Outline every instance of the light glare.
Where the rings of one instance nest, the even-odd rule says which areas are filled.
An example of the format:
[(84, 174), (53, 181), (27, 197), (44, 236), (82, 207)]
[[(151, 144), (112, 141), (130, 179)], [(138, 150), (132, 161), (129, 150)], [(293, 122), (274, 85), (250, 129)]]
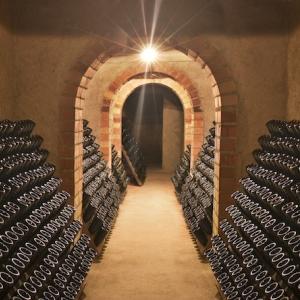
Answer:
[(141, 53), (140, 56), (141, 60), (146, 63), (151, 63), (155, 62), (158, 56), (158, 53), (156, 49), (151, 46), (147, 46), (149, 47), (144, 48)]

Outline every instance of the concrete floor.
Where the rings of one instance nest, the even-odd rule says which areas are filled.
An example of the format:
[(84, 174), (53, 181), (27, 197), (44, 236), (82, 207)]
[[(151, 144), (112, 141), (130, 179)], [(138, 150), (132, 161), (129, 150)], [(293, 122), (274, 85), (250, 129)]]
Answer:
[(180, 206), (174, 194), (174, 190), (170, 180), (170, 175), (156, 170), (149, 170), (145, 185), (141, 187), (129, 186), (126, 197), (120, 207), (120, 212), (104, 253), (100, 262), (94, 264), (88, 276), (84, 293), (87, 300), (171, 300), (204, 300), (217, 299), (217, 291), (209, 265), (200, 261), (194, 244), (186, 227)]

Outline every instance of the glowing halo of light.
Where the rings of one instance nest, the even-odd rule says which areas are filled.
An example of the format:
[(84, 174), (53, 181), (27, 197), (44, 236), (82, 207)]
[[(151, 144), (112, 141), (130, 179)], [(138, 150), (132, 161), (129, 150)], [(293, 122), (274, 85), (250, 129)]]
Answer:
[(150, 45), (143, 48), (140, 54), (140, 58), (144, 63), (149, 64), (154, 63), (157, 59), (159, 55), (157, 49), (154, 47)]

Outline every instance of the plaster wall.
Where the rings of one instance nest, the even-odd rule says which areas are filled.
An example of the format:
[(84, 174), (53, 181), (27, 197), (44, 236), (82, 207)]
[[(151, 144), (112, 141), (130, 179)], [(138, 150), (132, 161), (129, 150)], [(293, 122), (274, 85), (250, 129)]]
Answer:
[(287, 36), (276, 34), (253, 36), (254, 35), (246, 36), (229, 34), (225, 36), (215, 36), (210, 38), (214, 45), (218, 45), (218, 49), (223, 53), (233, 73), (239, 93), (239, 100), (237, 110), (237, 134), (238, 138), (237, 143), (238, 154), (237, 165), (237, 179), (245, 174), (245, 166), (253, 161), (251, 152), (259, 146), (257, 142), (258, 137), (267, 132), (265, 125), (268, 120), (273, 119), (285, 119), (286, 113), (286, 64)]
[[(287, 39), (284, 9), (282, 1), (272, 1), (271, 7), (268, 0), (243, 2), (239, 0), (221, 1), (211, 1), (212, 5), (205, 6), (206, 1), (191, 1), (189, 5), (183, 5), (183, 1), (164, 1), (156, 29), (157, 35), (161, 34), (166, 26), (167, 19), (171, 21), (165, 32), (165, 36), (178, 30), (175, 36), (180, 43), (196, 51), (205, 39), (224, 56), (235, 78), (239, 93), (238, 116), (238, 165), (236, 171), (239, 177), (244, 171), (244, 166), (251, 161), (250, 151), (257, 146), (257, 137), (265, 132), (265, 122), (272, 118), (286, 118), (286, 77)], [(58, 102), (63, 92), (63, 85), (66, 75), (80, 59), (87, 49), (99, 43), (108, 51), (112, 44), (107, 40), (124, 43), (129, 47), (136, 47), (128, 37), (127, 42), (122, 38), (128, 34), (135, 38), (135, 29), (143, 36), (142, 19), (136, 17), (128, 22), (128, 16), (141, 16), (140, 7), (136, 5), (136, 1), (73, 1), (63, 1), (59, 3), (48, 1), (42, 4), (38, 1), (30, 0), (16, 6), (16, 36), (15, 45), (17, 66), (16, 64), (17, 105), (18, 117), (26, 117), (35, 119), (39, 125), (38, 131), (45, 137), (46, 145), (51, 151), (53, 160), (57, 161), (57, 143), (64, 143), (57, 140), (57, 132), (56, 121), (59, 114)], [(111, 72), (102, 75), (101, 86), (102, 90), (115, 75)], [(201, 80), (194, 74), (189, 77), (200, 84)], [(96, 116), (95, 106), (90, 108)], [(96, 124), (100, 120), (95, 117), (95, 121), (90, 118)], [(180, 69), (180, 63), (173, 62), (177, 65)], [(211, 121), (205, 123), (210, 127)], [(187, 75), (191, 68), (187, 67)], [(122, 69), (121, 63), (117, 68)], [(200, 14), (192, 18), (195, 13)]]
[(14, 110), (13, 105), (14, 87), (13, 68), (14, 64), (13, 47), (13, 36), (9, 27), (12, 23), (11, 16), (11, 8), (9, 3), (4, 0), (0, 0), (0, 50), (1, 48), (0, 55), (0, 119), (14, 119)]
[(288, 88), (287, 111), (287, 120), (300, 119), (300, 59), (300, 24), (299, 26), (300, 18), (300, 4), (298, 1), (293, 7), (292, 12), (290, 16), (290, 22), (295, 25), (294, 29), (291, 32), (289, 37), (288, 52), (287, 71), (288, 69), (288, 80), (287, 84)]
[[(14, 109), (16, 118), (22, 119), (26, 118), (33, 119), (36, 123), (36, 130), (44, 139), (43, 147), (50, 149), (50, 155), (49, 160), (56, 164), (59, 173), (61, 168), (58, 153), (59, 144), (68, 146), (69, 141), (65, 140), (59, 138), (59, 129), (58, 122), (60, 115), (66, 113), (59, 111), (59, 102), (64, 93), (66, 74), (73, 65), (76, 60), (79, 60), (85, 48), (93, 45), (93, 41), (88, 37), (64, 37), (43, 35), (39, 36), (28, 36), (16, 35), (15, 40), (15, 58), (17, 62), (15, 69), (14, 79), (16, 83), (15, 92), (15, 104)], [(70, 105), (70, 114), (74, 114), (74, 103)], [(63, 117), (69, 117), (67, 114)]]

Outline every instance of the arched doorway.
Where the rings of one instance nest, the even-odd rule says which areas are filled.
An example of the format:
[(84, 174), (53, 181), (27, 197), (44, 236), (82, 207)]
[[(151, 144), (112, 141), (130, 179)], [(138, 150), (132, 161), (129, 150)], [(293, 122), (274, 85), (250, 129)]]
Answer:
[(164, 171), (173, 172), (181, 156), (184, 146), (184, 114), (183, 107), (179, 98), (171, 89), (159, 84), (146, 84), (135, 89), (127, 98), (122, 111), (122, 127), (129, 126), (132, 133), (138, 143), (145, 158), (146, 165), (149, 167), (163, 169)]
[[(184, 144), (183, 149), (188, 145), (193, 145), (192, 151), (196, 156), (201, 146), (202, 141), (199, 135), (195, 136), (195, 130), (199, 127), (201, 130), (202, 122), (202, 112), (194, 112), (192, 99), (188, 91), (174, 79), (165, 75), (161, 78), (137, 78), (135, 77), (127, 81), (123, 84), (120, 87), (111, 98), (110, 116), (109, 119), (110, 121), (109, 126), (111, 134), (111, 142), (119, 153), (121, 156), (121, 123), (123, 106), (126, 100), (134, 90), (144, 85), (153, 84), (164, 86), (173, 92), (178, 98), (181, 103), (183, 109), (184, 125)], [(197, 128), (193, 125), (197, 121)], [(108, 152), (107, 157), (109, 162), (109, 154)]]
[[(181, 47), (174, 46), (174, 48), (188, 56), (206, 72), (208, 80), (210, 80), (215, 103), (216, 137), (216, 151), (214, 184), (215, 188), (214, 199), (214, 226), (216, 231), (218, 227), (218, 220), (225, 216), (224, 209), (228, 204), (232, 203), (231, 194), (237, 186), (236, 175), (236, 170), (239, 163), (239, 158), (237, 154), (237, 110), (239, 97), (237, 86), (229, 66), (220, 52), (208, 43), (203, 41), (195, 46), (185, 42)], [(67, 165), (68, 168), (63, 170), (64, 186), (74, 193), (74, 206), (78, 209), (74, 218), (81, 219), (82, 177), (82, 112), (90, 84), (97, 73), (109, 58), (120, 52), (120, 49), (114, 49), (108, 54), (96, 47), (85, 53), (76, 66), (70, 70), (60, 102), (61, 119), (60, 117), (61, 139), (65, 142), (58, 146), (61, 157), (61, 166)], [(115, 134), (113, 130), (109, 125), (112, 100), (122, 85), (135, 75), (141, 73), (141, 67), (137, 66), (129, 69), (111, 83), (104, 98), (101, 110), (103, 116), (100, 126), (102, 130), (100, 137), (104, 148), (109, 153), (110, 146)], [(190, 112), (190, 116), (201, 113), (198, 94), (186, 76), (175, 68), (167, 68), (163, 71), (181, 84), (188, 92), (193, 102), (193, 106)], [(202, 129), (202, 120), (197, 121), (195, 117), (194, 128), (196, 133), (203, 138)]]

